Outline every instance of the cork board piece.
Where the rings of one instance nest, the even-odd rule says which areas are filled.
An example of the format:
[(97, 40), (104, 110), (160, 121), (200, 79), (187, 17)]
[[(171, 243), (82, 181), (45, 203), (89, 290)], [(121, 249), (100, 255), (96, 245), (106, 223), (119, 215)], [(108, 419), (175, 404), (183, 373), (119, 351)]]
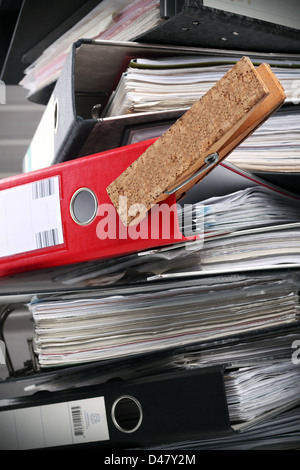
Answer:
[[(121, 219), (125, 225), (133, 225), (139, 223), (146, 215), (148, 210), (156, 203), (163, 200), (168, 196), (164, 192), (171, 189), (203, 167), (205, 157), (225, 147), (227, 142), (234, 138), (234, 143), (230, 146), (235, 147), (238, 142), (237, 134), (239, 129), (260, 104), (268, 97), (270, 91), (248, 57), (243, 57), (200, 99), (160, 137), (107, 188), (107, 192)], [(123, 207), (119, 202), (125, 199), (119, 196), (126, 196), (126, 203)], [(129, 212), (132, 207), (140, 207), (139, 211)], [(245, 137), (246, 130), (244, 128), (241, 140)]]

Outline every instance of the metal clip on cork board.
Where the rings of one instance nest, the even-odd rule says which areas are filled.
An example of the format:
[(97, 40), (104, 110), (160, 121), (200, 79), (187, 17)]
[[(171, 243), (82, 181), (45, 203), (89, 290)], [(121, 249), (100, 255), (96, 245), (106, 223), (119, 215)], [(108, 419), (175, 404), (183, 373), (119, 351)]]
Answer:
[(166, 190), (165, 193), (167, 195), (171, 195), (177, 192), (178, 191), (187, 184), (189, 183), (196, 178), (200, 176), (214, 166), (217, 162), (219, 158), (219, 157), (218, 153), (213, 153), (205, 158), (204, 160), (205, 164), (203, 168), (193, 175), (177, 186), (174, 189), (170, 190)]

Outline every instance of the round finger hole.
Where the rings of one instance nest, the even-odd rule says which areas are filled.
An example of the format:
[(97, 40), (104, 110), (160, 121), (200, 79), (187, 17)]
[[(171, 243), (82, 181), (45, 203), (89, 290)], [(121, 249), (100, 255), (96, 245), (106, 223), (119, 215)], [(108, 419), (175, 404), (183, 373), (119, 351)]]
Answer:
[(112, 410), (112, 419), (115, 426), (121, 431), (125, 433), (131, 433), (135, 431), (140, 427), (143, 417), (142, 408), (138, 400), (133, 397), (129, 396), (123, 396), (116, 400), (113, 405)]
[(77, 224), (82, 225), (86, 225), (92, 222), (96, 216), (98, 205), (97, 199), (93, 191), (88, 188), (82, 188), (77, 190), (72, 197), (70, 205), (70, 212), (73, 219)]

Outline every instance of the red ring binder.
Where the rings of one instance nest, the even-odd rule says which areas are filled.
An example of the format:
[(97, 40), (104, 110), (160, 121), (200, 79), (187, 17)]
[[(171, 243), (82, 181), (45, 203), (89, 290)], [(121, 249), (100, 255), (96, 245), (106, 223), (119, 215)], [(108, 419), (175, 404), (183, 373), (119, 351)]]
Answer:
[[(123, 225), (106, 191), (106, 187), (127, 167), (143, 153), (156, 139), (146, 141), (55, 165), (47, 168), (5, 179), (0, 181), (0, 203), (7, 196), (6, 200), (9, 207), (14, 206), (15, 214), (12, 210), (6, 211), (2, 204), (0, 236), (1, 241), (0, 262), (0, 275), (2, 276), (25, 271), (118, 256), (154, 247), (190, 240), (182, 235), (179, 229), (177, 214), (175, 209), (167, 221), (168, 231), (160, 218), (155, 216), (155, 211), (159, 212), (161, 204), (154, 207), (148, 218), (135, 227), (128, 228)], [(71, 200), (84, 187), (98, 201), (97, 214), (84, 224), (79, 224), (74, 218), (74, 211), (70, 210)], [(41, 223), (44, 218), (43, 227), (36, 233), (30, 233), (32, 241), (25, 244), (26, 233), (25, 224), (30, 232)], [(175, 195), (171, 195), (164, 203), (164, 207), (172, 212), (172, 206), (176, 207)], [(51, 227), (49, 220), (55, 211), (57, 216)], [(113, 226), (111, 235), (104, 232)], [(15, 247), (13, 237), (19, 245)], [(27, 220), (37, 218), (42, 220)], [(39, 211), (35, 208), (40, 205)]]

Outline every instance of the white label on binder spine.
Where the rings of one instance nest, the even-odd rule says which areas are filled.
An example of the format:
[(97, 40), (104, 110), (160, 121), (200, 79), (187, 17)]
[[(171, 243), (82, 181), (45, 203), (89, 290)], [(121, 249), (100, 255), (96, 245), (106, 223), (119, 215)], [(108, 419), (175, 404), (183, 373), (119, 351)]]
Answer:
[(21, 450), (63, 446), (109, 440), (109, 434), (106, 414), (104, 397), (97, 397), (86, 399), (59, 403), (4, 411), (0, 412), (0, 450)]
[(59, 177), (55, 177), (49, 178), (3, 190), (0, 193), (0, 257), (5, 257), (49, 247), (64, 243), (60, 204)]

